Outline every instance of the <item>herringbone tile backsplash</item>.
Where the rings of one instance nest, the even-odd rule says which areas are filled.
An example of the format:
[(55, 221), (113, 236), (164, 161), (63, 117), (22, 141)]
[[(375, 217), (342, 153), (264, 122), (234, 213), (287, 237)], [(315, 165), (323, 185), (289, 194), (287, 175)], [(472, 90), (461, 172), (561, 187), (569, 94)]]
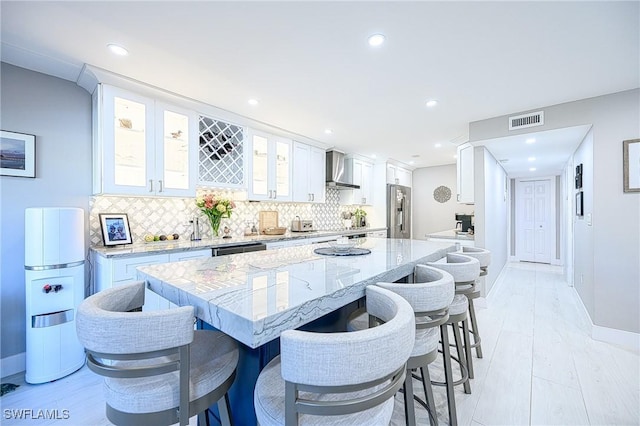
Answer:
[[(127, 213), (134, 243), (143, 241), (145, 234), (168, 234), (178, 233), (181, 239), (188, 239), (191, 232), (190, 219), (199, 216), (202, 239), (211, 238), (212, 233), (206, 217), (195, 204), (195, 198), (155, 198), (116, 196), (94, 196), (91, 201), (90, 212), (90, 236), (92, 245), (99, 246), (103, 245), (98, 213)], [(353, 211), (355, 206), (339, 205), (339, 191), (333, 188), (326, 188), (326, 202), (322, 204), (262, 202), (236, 201), (236, 207), (230, 219), (223, 219), (223, 226), (229, 226), (233, 236), (242, 236), (248, 222), (258, 224), (259, 212), (263, 210), (275, 210), (279, 212), (279, 226), (290, 228), (290, 222), (298, 216), (303, 219), (312, 219), (317, 230), (338, 230), (343, 228), (341, 213), (345, 211)], [(232, 192), (218, 191), (199, 191), (198, 195), (211, 192), (233, 199), (236, 195)]]

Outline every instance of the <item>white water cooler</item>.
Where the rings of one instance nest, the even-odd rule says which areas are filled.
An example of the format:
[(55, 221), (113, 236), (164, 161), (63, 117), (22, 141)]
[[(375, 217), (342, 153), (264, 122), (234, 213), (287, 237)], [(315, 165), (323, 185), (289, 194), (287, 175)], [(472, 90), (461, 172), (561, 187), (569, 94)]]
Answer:
[(25, 273), (26, 295), (26, 382), (34, 384), (52, 381), (70, 374), (82, 367), (85, 361), (84, 350), (77, 338), (75, 318), (77, 307), (84, 298), (85, 286), (84, 258), (85, 254), (84, 235), (84, 211), (79, 208), (28, 208), (25, 212)]

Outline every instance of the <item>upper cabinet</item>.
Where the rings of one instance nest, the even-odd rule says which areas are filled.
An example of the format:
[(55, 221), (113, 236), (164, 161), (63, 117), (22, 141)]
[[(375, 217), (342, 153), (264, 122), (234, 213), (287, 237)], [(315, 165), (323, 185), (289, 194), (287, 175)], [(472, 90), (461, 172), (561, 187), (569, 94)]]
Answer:
[(412, 173), (410, 170), (397, 166), (393, 164), (387, 164), (387, 176), (386, 180), (387, 184), (393, 184), (405, 186), (410, 187), (412, 186)]
[(460, 145), (457, 149), (457, 200), (459, 203), (474, 204), (474, 147), (468, 143)]
[(293, 169), (292, 188), (293, 194), (292, 201), (297, 202), (310, 202), (321, 203), (325, 202), (325, 173), (326, 155), (325, 150), (295, 141), (293, 143)]
[(345, 161), (345, 170), (347, 174), (351, 173), (352, 179), (352, 183), (359, 186), (359, 189), (345, 190), (340, 190), (340, 203), (344, 205), (370, 205), (373, 201), (372, 197), (373, 189), (373, 165), (368, 162), (353, 158), (347, 158)]
[(199, 119), (198, 177), (198, 185), (231, 188), (245, 188), (245, 131), (243, 127), (205, 116), (200, 114)]
[(266, 133), (253, 130), (248, 130), (247, 134), (250, 145), (250, 166), (248, 196), (249, 200), (292, 201), (291, 179), (292, 175), (292, 160), (291, 156), (292, 148), (291, 140)]
[(166, 104), (108, 85), (100, 85), (93, 98), (94, 124), (94, 194), (117, 194), (175, 196), (189, 197), (195, 195), (196, 169), (195, 139), (197, 132), (195, 112)]

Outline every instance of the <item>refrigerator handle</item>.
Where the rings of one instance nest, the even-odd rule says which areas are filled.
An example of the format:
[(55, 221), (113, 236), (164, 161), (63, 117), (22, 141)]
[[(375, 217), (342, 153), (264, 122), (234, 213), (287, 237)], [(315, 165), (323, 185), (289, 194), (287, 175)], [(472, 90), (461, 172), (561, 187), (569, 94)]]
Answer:
[(403, 232), (404, 230), (404, 202), (405, 200), (404, 195), (403, 195), (400, 202), (400, 214), (399, 223), (400, 231)]

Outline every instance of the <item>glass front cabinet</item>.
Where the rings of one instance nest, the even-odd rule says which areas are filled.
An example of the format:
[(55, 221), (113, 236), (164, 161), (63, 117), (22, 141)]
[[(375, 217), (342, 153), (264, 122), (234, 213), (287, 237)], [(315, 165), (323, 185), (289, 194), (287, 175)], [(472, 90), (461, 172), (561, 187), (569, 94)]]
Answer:
[(292, 140), (249, 129), (248, 131), (250, 146), (250, 166), (248, 198), (252, 200), (292, 201), (291, 179), (292, 173)]
[(167, 104), (108, 85), (100, 85), (94, 94), (93, 100), (94, 116), (94, 194), (118, 194), (190, 197), (195, 195), (197, 162), (195, 141), (197, 136), (197, 116), (195, 112)]

